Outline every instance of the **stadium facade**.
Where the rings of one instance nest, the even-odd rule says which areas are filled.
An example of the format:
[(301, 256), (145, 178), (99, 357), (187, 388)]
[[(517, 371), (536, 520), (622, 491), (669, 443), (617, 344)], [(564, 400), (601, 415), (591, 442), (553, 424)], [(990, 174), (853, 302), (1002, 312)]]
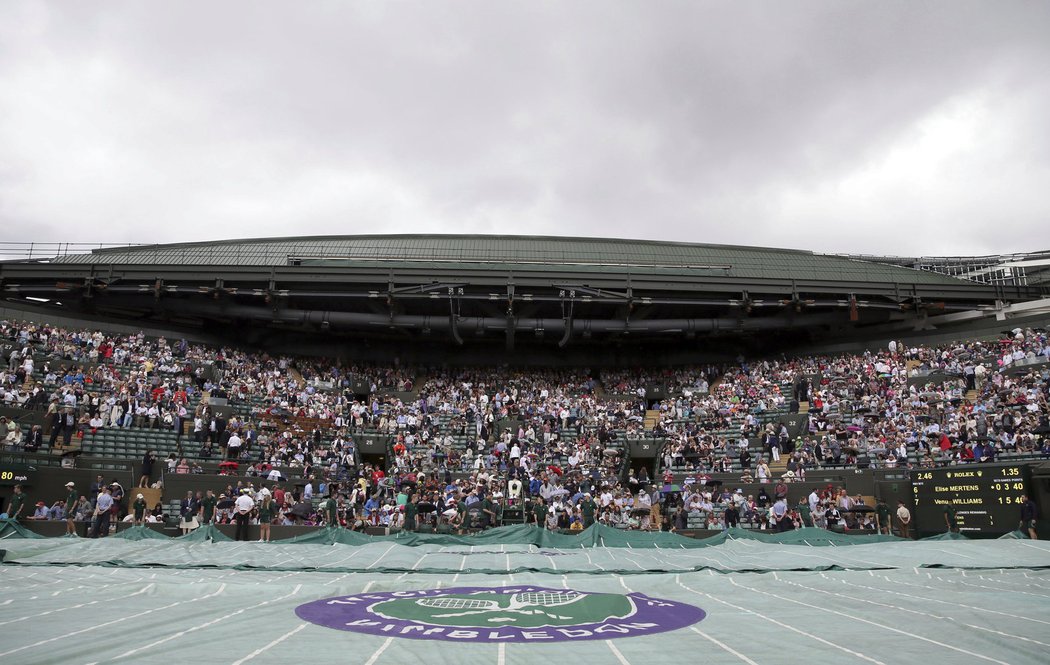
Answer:
[[(939, 270), (940, 263), (911, 259), (826, 255), (800, 250), (615, 239), (463, 235), (368, 235), (261, 239), (111, 247), (40, 254), (0, 262), (0, 290), (8, 307), (31, 307), (48, 313), (179, 332), (202, 332), (266, 348), (297, 343), (363, 341), (381, 348), (392, 343), (446, 352), (456, 347), (508, 351), (600, 348), (647, 349), (688, 346), (698, 338), (707, 348), (767, 350), (875, 335), (885, 337), (918, 330), (945, 329), (984, 319), (998, 320), (1048, 309), (1046, 280), (969, 279), (959, 270)], [(952, 265), (990, 264), (983, 261), (956, 259)]]

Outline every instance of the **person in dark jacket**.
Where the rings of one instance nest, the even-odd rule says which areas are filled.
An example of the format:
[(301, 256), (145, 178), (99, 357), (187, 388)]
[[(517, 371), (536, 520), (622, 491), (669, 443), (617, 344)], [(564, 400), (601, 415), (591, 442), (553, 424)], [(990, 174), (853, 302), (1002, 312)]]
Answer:
[(153, 471), (153, 467), (156, 459), (152, 450), (146, 452), (142, 460), (140, 477), (138, 487), (146, 488), (149, 487)]
[(1037, 540), (1038, 536), (1036, 530), (1036, 504), (1031, 498), (1027, 496), (1022, 497), (1020, 530), (1025, 531), (1026, 529), (1029, 536), (1032, 540)]

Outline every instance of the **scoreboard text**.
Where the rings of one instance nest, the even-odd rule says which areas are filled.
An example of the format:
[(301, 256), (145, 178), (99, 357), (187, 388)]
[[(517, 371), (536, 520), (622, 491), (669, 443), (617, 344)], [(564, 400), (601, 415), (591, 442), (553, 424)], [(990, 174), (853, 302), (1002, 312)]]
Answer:
[(939, 532), (947, 530), (946, 509), (950, 504), (956, 510), (955, 521), (959, 532), (1007, 533), (1018, 528), (1023, 497), (1028, 494), (1029, 467), (1022, 465), (1003, 465), (991, 464), (948, 467), (913, 471), (911, 477), (915, 510), (914, 520), (921, 532)]

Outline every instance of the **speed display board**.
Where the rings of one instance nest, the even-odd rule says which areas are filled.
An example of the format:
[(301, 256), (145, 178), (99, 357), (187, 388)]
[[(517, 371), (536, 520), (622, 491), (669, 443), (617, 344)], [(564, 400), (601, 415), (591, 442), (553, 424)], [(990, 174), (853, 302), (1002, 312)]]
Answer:
[(1008, 533), (1018, 527), (1023, 496), (1029, 492), (1029, 467), (1017, 464), (982, 465), (956, 466), (911, 471), (911, 478), (915, 511), (914, 520), (921, 532), (942, 532), (946, 530), (945, 510), (948, 505), (953, 505), (956, 511), (956, 522), (958, 530), (963, 533)]
[(0, 464), (0, 486), (12, 486), (18, 484), (31, 484), (32, 478), (31, 474), (32, 468), (24, 464), (18, 463)]

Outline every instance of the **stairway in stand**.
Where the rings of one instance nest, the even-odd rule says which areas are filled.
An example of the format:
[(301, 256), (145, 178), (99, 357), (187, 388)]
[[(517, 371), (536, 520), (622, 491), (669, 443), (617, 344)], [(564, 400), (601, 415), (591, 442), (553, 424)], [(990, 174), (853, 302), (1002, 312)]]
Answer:
[(297, 369), (293, 367), (289, 366), (288, 369), (288, 373), (291, 379), (301, 386), (305, 384), (305, 379)]
[(768, 460), (768, 466), (770, 470), (771, 477), (774, 479), (780, 478), (787, 470), (787, 456), (782, 454), (779, 461)]
[(709, 394), (714, 394), (717, 386), (723, 382), (724, 375), (720, 373), (720, 375), (716, 377), (713, 381), (709, 383)]
[(649, 409), (646, 412), (644, 423), (644, 429), (648, 431), (654, 430), (660, 419), (660, 410)]

